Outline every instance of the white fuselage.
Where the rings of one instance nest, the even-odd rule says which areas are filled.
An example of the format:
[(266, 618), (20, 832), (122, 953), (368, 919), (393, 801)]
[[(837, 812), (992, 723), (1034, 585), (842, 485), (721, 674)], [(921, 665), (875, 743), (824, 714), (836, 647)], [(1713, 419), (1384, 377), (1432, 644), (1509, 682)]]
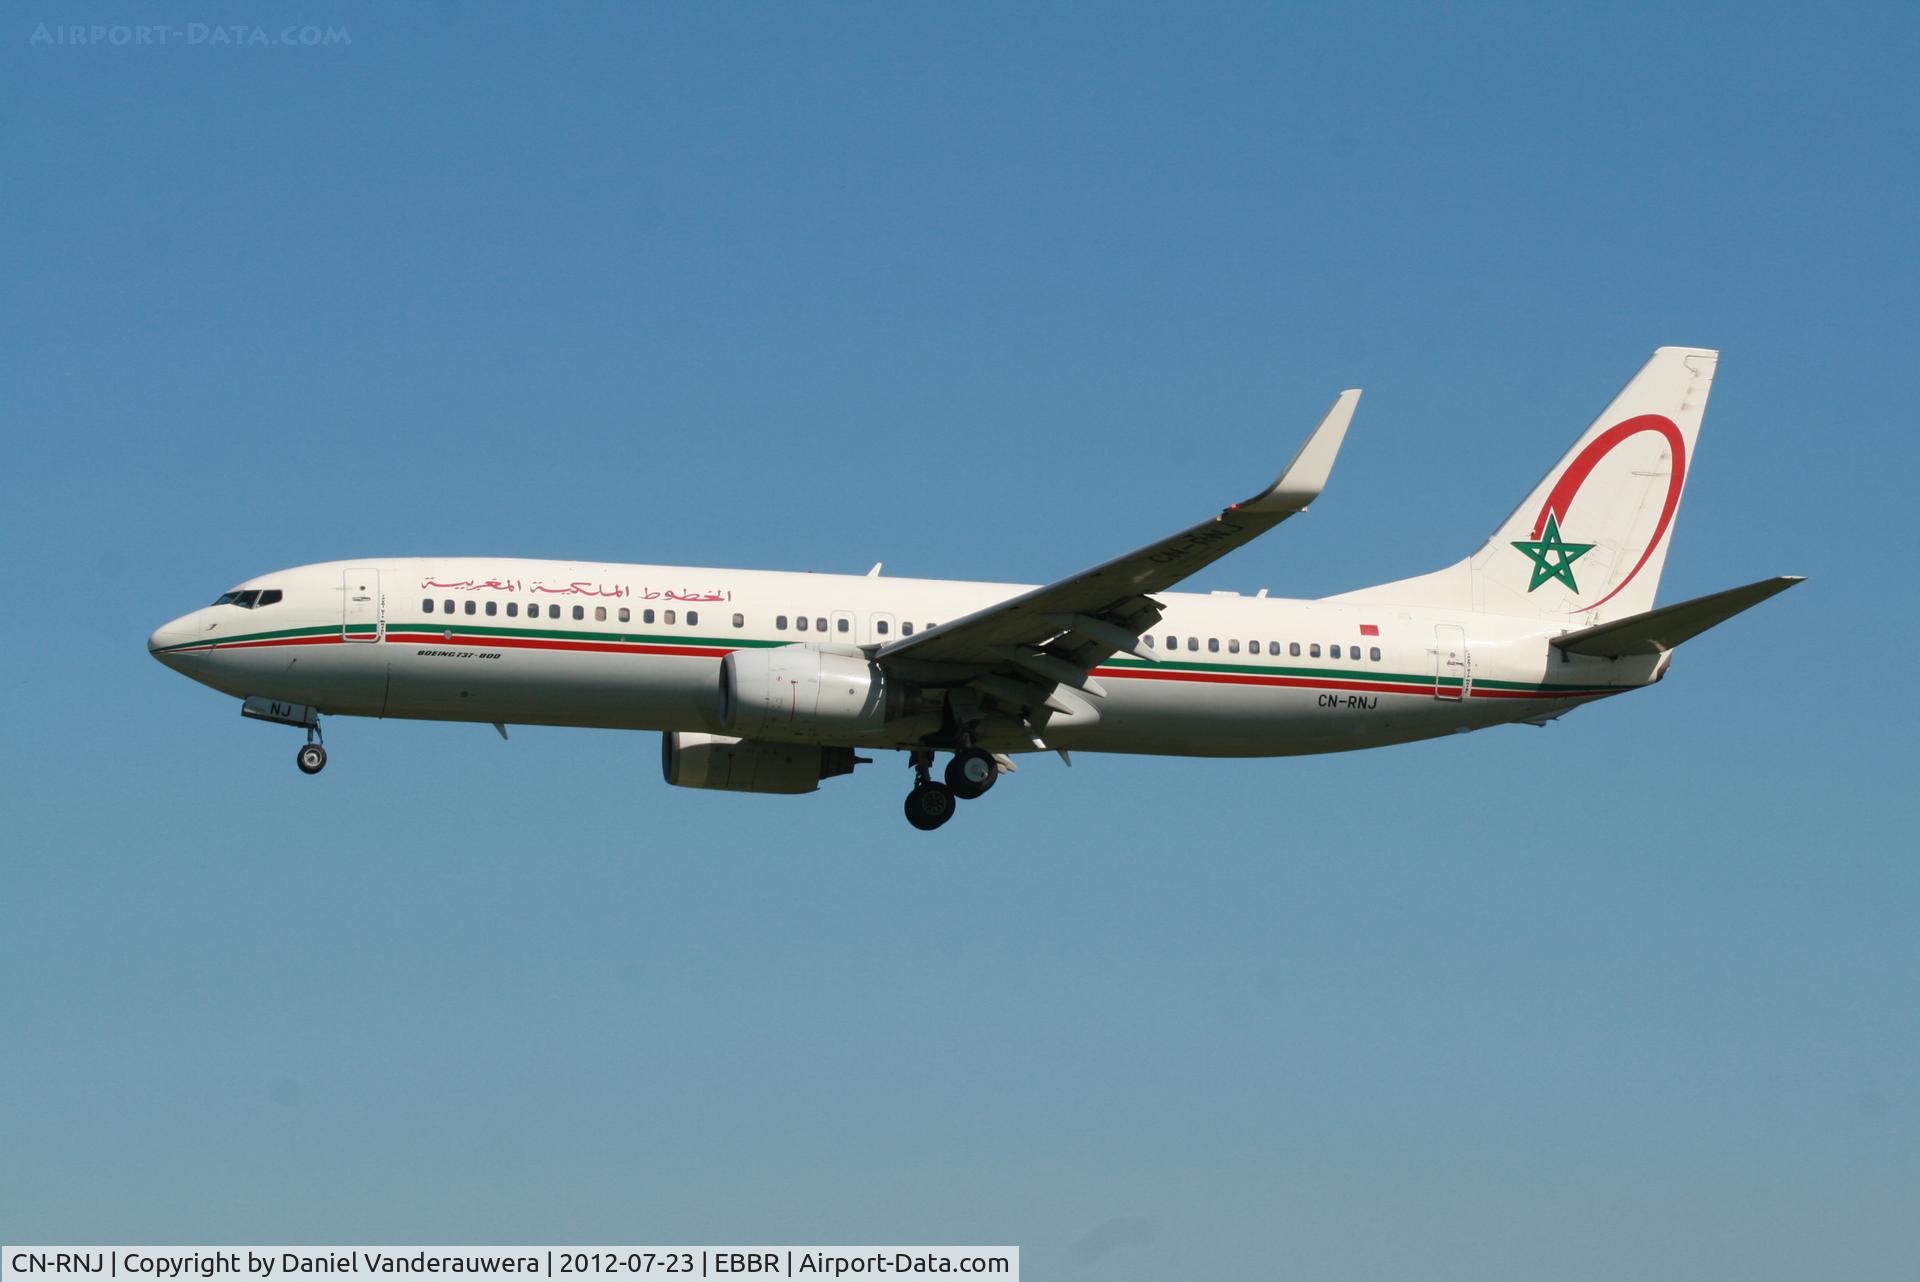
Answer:
[[(161, 661), (226, 694), (279, 700), (338, 715), (723, 733), (719, 662), (730, 651), (796, 644), (867, 651), (1028, 591), (1020, 584), (491, 558), (410, 558), (333, 562), (264, 575), (235, 589), (280, 593), (270, 605), (219, 604), (194, 611), (160, 628), (148, 644)], [(1590, 699), (1646, 685), (1662, 675), (1665, 657), (1609, 660), (1562, 655), (1539, 620), (1378, 604), (1163, 592), (1163, 620), (1149, 634), (1159, 662), (1117, 657), (1093, 670), (1105, 694), (1050, 718), (1041, 739), (1012, 725), (983, 727), (980, 746), (1005, 753), (1050, 749), (1211, 756), (1285, 755), (1358, 749), (1509, 722), (1543, 720)], [(844, 747), (913, 749), (935, 743), (938, 721), (910, 717), (844, 738)]]

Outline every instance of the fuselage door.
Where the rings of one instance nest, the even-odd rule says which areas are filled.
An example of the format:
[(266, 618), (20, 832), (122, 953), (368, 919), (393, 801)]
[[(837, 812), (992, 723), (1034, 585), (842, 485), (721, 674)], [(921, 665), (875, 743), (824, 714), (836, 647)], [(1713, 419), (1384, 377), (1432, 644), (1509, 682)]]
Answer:
[(1459, 700), (1465, 697), (1471, 685), (1470, 657), (1463, 628), (1457, 625), (1436, 625), (1435, 664), (1435, 696), (1440, 699)]
[(347, 642), (374, 642), (380, 640), (384, 630), (384, 603), (378, 569), (371, 567), (350, 567), (343, 571), (342, 596), (343, 603), (342, 624), (342, 641)]

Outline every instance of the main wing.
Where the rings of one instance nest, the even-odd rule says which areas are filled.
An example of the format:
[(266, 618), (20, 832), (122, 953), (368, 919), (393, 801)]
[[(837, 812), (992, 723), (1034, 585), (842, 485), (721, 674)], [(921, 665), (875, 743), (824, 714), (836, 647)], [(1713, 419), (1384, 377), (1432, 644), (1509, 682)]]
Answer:
[(1324, 487), (1359, 398), (1359, 390), (1344, 391), (1275, 482), (1263, 492), (1187, 529), (1074, 575), (880, 648), (874, 657), (889, 670), (917, 683), (970, 687), (1033, 724), (1033, 713), (1089, 711), (1069, 690), (1098, 698), (1104, 693), (1089, 672), (1115, 653), (1157, 659), (1140, 638), (1158, 623), (1162, 611), (1150, 594), (1168, 589), (1308, 507)]

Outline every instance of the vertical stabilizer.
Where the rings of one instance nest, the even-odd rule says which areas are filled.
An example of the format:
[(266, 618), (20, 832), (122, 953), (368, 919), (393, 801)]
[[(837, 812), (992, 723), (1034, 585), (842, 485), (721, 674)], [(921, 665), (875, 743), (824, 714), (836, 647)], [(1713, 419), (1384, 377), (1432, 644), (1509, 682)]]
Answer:
[(1338, 598), (1455, 608), (1542, 619), (1569, 626), (1587, 626), (1651, 610), (1692, 458), (1719, 353), (1707, 349), (1661, 347), (1478, 552), (1452, 567), (1422, 577), (1370, 588)]

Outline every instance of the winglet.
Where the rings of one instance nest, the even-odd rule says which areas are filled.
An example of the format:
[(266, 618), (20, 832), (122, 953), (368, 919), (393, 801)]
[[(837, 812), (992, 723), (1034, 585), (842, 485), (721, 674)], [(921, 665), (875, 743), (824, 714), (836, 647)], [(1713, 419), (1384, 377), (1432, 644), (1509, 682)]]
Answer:
[(1349, 389), (1341, 393), (1332, 407), (1281, 475), (1267, 491), (1236, 506), (1242, 511), (1291, 513), (1303, 510), (1317, 497), (1326, 484), (1361, 394), (1360, 389)]

